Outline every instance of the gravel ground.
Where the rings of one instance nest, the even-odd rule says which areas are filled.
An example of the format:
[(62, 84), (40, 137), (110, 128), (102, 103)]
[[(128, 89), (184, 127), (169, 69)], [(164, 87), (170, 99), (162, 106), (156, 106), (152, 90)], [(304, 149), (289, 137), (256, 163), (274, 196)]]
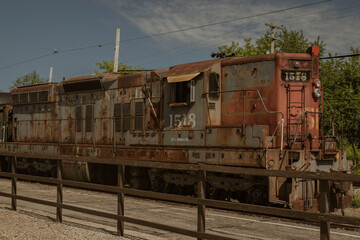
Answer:
[[(116, 236), (116, 221), (113, 220), (66, 210), (63, 210), (63, 224), (55, 223), (55, 208), (19, 200), (17, 204), (18, 212), (10, 210), (10, 199), (0, 197), (0, 239), (111, 239), (131, 239), (135, 240), (170, 239), (175, 240), (194, 239), (185, 236), (134, 224), (125, 223), (125, 237)], [(319, 235), (319, 226), (306, 224), (294, 221), (234, 212), (206, 209), (206, 232), (242, 239), (274, 240), (287, 239), (299, 240), (318, 239)], [(130, 197), (125, 197), (125, 216), (131, 217), (178, 227), (195, 230), (197, 225), (197, 207), (160, 202)], [(116, 212), (117, 202), (116, 195), (102, 192), (93, 192), (80, 189), (64, 188), (64, 203), (81, 207), (112, 213)], [(56, 186), (24, 182), (18, 181), (18, 195), (26, 196), (51, 201), (56, 201)], [(354, 231), (331, 228), (331, 235), (333, 239), (360, 239), (359, 231)], [(11, 192), (11, 182), (7, 180), (1, 180), (0, 185), (0, 192)], [(360, 213), (360, 209), (347, 209), (346, 216)]]
[(18, 239), (25, 240), (40, 239), (54, 239), (58, 240), (65, 239), (83, 240), (84, 239), (105, 239), (109, 240), (130, 239), (134, 240), (149, 239), (157, 239), (161, 240), (165, 238), (161, 238), (146, 234), (132, 231), (125, 229), (124, 237), (117, 236), (114, 228), (104, 225), (67, 217), (63, 217), (63, 223), (56, 223), (52, 215), (52, 218), (47, 212), (25, 209), (21, 209), (16, 212), (11, 210), (8, 208), (0, 205), (0, 240), (5, 240), (9, 239), (13, 240)]

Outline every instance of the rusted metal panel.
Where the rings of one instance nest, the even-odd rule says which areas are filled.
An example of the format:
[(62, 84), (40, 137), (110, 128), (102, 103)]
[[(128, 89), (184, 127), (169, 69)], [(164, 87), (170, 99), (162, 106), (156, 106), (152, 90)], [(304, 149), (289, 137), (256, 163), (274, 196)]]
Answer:
[(118, 77), (118, 88), (126, 88), (133, 87), (144, 86), (146, 82), (146, 72), (142, 72), (144, 73), (138, 73), (132, 74), (122, 75)]
[(20, 88), (15, 88), (10, 91), (11, 94), (27, 92), (32, 92), (44, 90), (53, 88), (53, 87), (58, 85), (60, 83), (46, 83), (42, 84), (34, 85), (19, 87)]
[(22, 87), (11, 90), (11, 102), (13, 105), (28, 104), (33, 104), (49, 102), (54, 102), (56, 97), (56, 88), (58, 85), (58, 83), (48, 83), (46, 84), (27, 86)]

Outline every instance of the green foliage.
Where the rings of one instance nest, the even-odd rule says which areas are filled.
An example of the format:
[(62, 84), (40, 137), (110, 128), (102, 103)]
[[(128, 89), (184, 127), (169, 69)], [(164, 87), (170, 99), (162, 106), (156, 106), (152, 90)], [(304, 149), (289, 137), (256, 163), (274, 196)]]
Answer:
[[(95, 71), (96, 74), (105, 73), (112, 73), (114, 69), (113, 67), (114, 63), (114, 61), (111, 61), (103, 60), (103, 62), (97, 62), (96, 64), (99, 68), (100, 71)], [(121, 63), (119, 63), (118, 68), (118, 73), (126, 74), (140, 72), (145, 69), (144, 68), (139, 66), (135, 67)]]
[(11, 85), (10, 90), (18, 87), (30, 85), (41, 84), (47, 82), (47, 79), (41, 78), (39, 74), (38, 75), (35, 69), (34, 71), (22, 76), (17, 78), (17, 79), (12, 82), (12, 87)]
[(352, 202), (352, 206), (355, 208), (360, 208), (360, 194), (356, 194), (353, 199)]
[(244, 39), (245, 43), (245, 46), (243, 47), (239, 46), (239, 43), (234, 41), (233, 40), (230, 46), (226, 45), (223, 45), (218, 47), (219, 51), (224, 53), (227, 55), (235, 54), (235, 56), (245, 57), (254, 56), (258, 55), (265, 54), (266, 51), (263, 51), (262, 49), (255, 45), (251, 43), (251, 38), (246, 38)]
[(355, 161), (360, 164), (360, 151), (358, 147), (349, 145), (348, 143), (344, 148), (344, 149), (346, 152), (347, 159), (352, 160), (355, 162)]
[[(341, 136), (342, 130), (344, 134), (344, 141), (353, 149), (352, 152), (355, 153), (354, 160), (360, 161), (360, 156), (353, 150), (360, 147), (360, 68), (360, 57), (351, 57), (353, 58), (330, 59), (321, 63), (322, 68), (321, 79), (324, 91), (325, 102), (324, 107), (327, 117), (325, 121), (327, 131), (330, 133), (332, 129), (331, 127), (333, 119), (337, 124), (335, 128), (338, 136)], [(358, 54), (360, 51), (359, 49), (350, 48), (354, 54)], [(343, 127), (341, 123), (341, 122), (343, 122)]]
[[(285, 31), (276, 32), (275, 37), (283, 39), (283, 42), (279, 41), (275, 41), (275, 53), (280, 51), (285, 52), (304, 52), (313, 45), (318, 45), (320, 48), (320, 55), (324, 54), (325, 50), (325, 43), (318, 36), (315, 41), (311, 42), (305, 37), (302, 31), (288, 30), (285, 27)], [(218, 47), (219, 51), (224, 53), (227, 55), (235, 54), (235, 56), (246, 57), (259, 55), (266, 54), (266, 52), (270, 50), (271, 43), (271, 39), (265, 35), (270, 35), (270, 30), (266, 34), (255, 41), (254, 45), (251, 38), (244, 38), (245, 45), (240, 47), (238, 42), (232, 41), (231, 45), (223, 45)]]

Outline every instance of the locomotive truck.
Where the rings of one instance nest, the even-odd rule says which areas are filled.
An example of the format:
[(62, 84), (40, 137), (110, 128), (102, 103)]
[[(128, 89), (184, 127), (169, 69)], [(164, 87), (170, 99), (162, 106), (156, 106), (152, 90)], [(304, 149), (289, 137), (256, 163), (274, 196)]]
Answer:
[[(45, 157), (55, 155), (181, 163), (196, 163), (269, 169), (269, 170), (320, 171), (351, 172), (351, 165), (344, 153), (336, 148), (336, 136), (326, 135), (322, 128), (323, 111), (319, 106), (322, 100), (322, 89), (320, 81), (319, 48), (313, 45), (306, 53), (279, 53), (250, 57), (231, 57), (178, 65), (166, 69), (123, 75), (116, 73), (107, 73), (71, 78), (62, 81), (15, 88), (1, 99), (1, 129), (0, 158), (2, 171), (8, 170), (11, 159), (6, 153), (24, 153), (42, 158), (28, 157), (17, 158), (17, 172), (56, 177), (56, 162)], [(319, 181), (276, 177), (261, 177), (215, 173), (209, 172), (206, 177), (208, 198), (225, 199), (235, 198), (240, 201), (258, 204), (278, 203), (302, 210), (316, 208), (319, 189)], [(191, 192), (195, 187), (197, 180), (195, 173), (153, 168), (126, 167), (126, 183), (135, 188), (164, 192)], [(113, 184), (116, 180), (116, 166), (63, 160), (63, 178), (67, 179), (107, 184)], [(350, 185), (341, 190), (345, 195), (345, 203), (351, 202), (352, 191)], [(333, 194), (336, 200), (340, 192), (339, 184), (332, 183)]]

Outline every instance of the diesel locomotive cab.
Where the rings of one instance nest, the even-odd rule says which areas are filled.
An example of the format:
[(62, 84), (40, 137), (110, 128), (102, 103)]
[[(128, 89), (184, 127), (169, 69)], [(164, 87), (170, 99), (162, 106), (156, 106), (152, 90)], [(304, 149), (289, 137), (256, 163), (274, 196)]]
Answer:
[[(283, 155), (283, 159), (280, 157), (279, 166), (268, 166), (269, 169), (290, 169), (298, 171), (304, 171), (351, 172), (351, 161), (347, 160), (343, 151), (336, 149), (336, 136), (325, 136), (322, 124), (323, 114), (323, 96), (319, 76), (320, 72), (319, 57), (319, 47), (313, 46), (304, 54), (279, 53), (277, 59), (278, 73), (280, 80), (277, 99), (278, 98), (280, 109), (286, 113), (285, 123), (284, 140), (286, 142)], [(319, 191), (319, 182), (314, 180), (275, 178), (269, 178), (270, 182), (269, 186), (274, 188), (279, 193), (277, 197), (273, 194), (270, 198), (282, 200), (288, 202), (292, 208), (303, 210), (317, 208), (317, 198)], [(340, 190), (340, 183), (332, 182), (332, 194), (331, 198), (335, 199), (331, 204), (331, 208), (340, 208), (341, 205), (350, 206), (352, 197), (351, 185), (347, 185)], [(340, 202), (341, 195), (340, 192), (347, 192)]]

